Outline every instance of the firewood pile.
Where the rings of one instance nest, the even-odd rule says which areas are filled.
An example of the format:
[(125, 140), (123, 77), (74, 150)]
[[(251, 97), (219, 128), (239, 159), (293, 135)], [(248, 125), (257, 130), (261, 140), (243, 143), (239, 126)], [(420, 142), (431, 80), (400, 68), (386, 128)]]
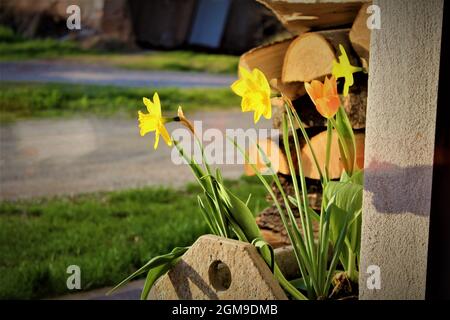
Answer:
[[(291, 99), (306, 128), (317, 156), (319, 164), (323, 167), (325, 161), (326, 139), (326, 120), (317, 112), (304, 87), (304, 83), (317, 79), (323, 81), (324, 77), (331, 75), (333, 62), (339, 54), (339, 45), (343, 45), (348, 55), (351, 65), (362, 66), (367, 72), (369, 68), (370, 31), (366, 23), (369, 16), (367, 9), (371, 3), (362, 1), (346, 0), (256, 0), (270, 9), (290, 33), (292, 37), (253, 49), (243, 54), (240, 59), (240, 66), (251, 70), (258, 67), (269, 80), (272, 87), (278, 89)], [(357, 151), (357, 166), (363, 168), (364, 158), (365, 118), (367, 99), (367, 73), (358, 73), (347, 97), (341, 99), (355, 131)], [(284, 111), (284, 103), (278, 98), (273, 98), (273, 127), (280, 130), (280, 135), (257, 142), (274, 163), (278, 162), (278, 174), (287, 194), (293, 195), (292, 181), (285, 154), (281, 132), (281, 121)], [(275, 247), (286, 245), (289, 241), (275, 206), (270, 206), (257, 217), (257, 222), (266, 240)], [(297, 132), (301, 143), (301, 155), (303, 168), (308, 186), (308, 196), (314, 209), (320, 212), (321, 198), (321, 186), (318, 173), (313, 162), (311, 151), (304, 142), (301, 133)], [(330, 175), (332, 179), (339, 179), (343, 169), (340, 159), (337, 137), (334, 133), (331, 148)], [(257, 167), (263, 169), (264, 165), (255, 144), (248, 149), (251, 158), (257, 159)], [(253, 175), (253, 170), (250, 165), (245, 165), (246, 175)], [(297, 163), (293, 144), (291, 150), (294, 163)], [(277, 195), (282, 204), (281, 195)]]

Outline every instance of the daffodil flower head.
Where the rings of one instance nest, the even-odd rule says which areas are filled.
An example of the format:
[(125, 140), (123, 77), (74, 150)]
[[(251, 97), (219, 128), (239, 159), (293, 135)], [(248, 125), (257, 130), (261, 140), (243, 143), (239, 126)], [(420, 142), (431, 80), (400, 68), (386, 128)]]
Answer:
[(363, 70), (362, 68), (353, 66), (350, 64), (349, 59), (345, 50), (343, 46), (339, 44), (339, 48), (341, 53), (342, 54), (338, 57), (339, 61), (338, 63), (335, 59), (333, 62), (332, 75), (337, 79), (341, 78), (345, 78), (344, 88), (343, 95), (347, 96), (349, 92), (349, 89), (354, 83), (353, 73), (359, 72)]
[(256, 68), (251, 72), (242, 67), (239, 67), (239, 79), (232, 84), (231, 87), (232, 91), (239, 96), (242, 97), (241, 106), (243, 112), (247, 112), (254, 111), (254, 122), (257, 123), (262, 115), (267, 119), (270, 119), (272, 115), (272, 110), (270, 98), (271, 90), (268, 82), (264, 74), (260, 70)]
[(337, 87), (336, 80), (333, 76), (329, 78), (326, 77), (324, 83), (317, 80), (314, 80), (310, 83), (305, 82), (305, 88), (308, 94), (316, 107), (317, 111), (324, 117), (328, 119), (332, 118), (337, 112), (339, 108), (340, 104), (340, 100), (339, 96), (337, 92)]
[(140, 131), (140, 135), (143, 136), (149, 132), (155, 131), (155, 139), (154, 148), (155, 150), (158, 146), (160, 134), (168, 146), (172, 146), (172, 140), (167, 130), (164, 125), (168, 121), (162, 117), (160, 100), (158, 95), (155, 91), (153, 98), (153, 101), (145, 97), (143, 98), (143, 102), (146, 107), (148, 111), (148, 114), (138, 111), (138, 118)]

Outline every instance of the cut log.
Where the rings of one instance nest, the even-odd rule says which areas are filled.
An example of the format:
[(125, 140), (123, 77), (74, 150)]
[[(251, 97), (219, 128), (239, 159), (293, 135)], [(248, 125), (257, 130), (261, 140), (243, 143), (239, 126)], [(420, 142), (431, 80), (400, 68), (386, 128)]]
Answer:
[[(286, 175), (290, 175), (290, 172), (285, 151), (282, 134), (267, 138), (258, 140), (257, 143), (261, 149), (270, 161), (273, 169), (277, 173)], [(258, 149), (256, 144), (249, 146), (248, 150), (249, 162), (244, 164), (244, 173), (248, 176), (256, 175), (251, 164), (255, 165), (260, 172), (266, 172), (268, 169), (264, 157)], [(291, 132), (288, 140), (294, 166), (297, 171), (297, 163), (298, 163), (295, 150), (295, 143)], [(309, 137), (313, 137), (323, 131), (325, 128), (314, 127), (312, 128), (307, 128), (306, 131)], [(300, 148), (304, 148), (305, 142), (299, 129), (297, 133)]]
[(249, 70), (256, 68), (260, 69), (265, 75), (267, 79), (271, 80), (272, 79), (280, 78), (281, 73), (285, 54), (289, 46), (293, 39), (289, 39), (282, 41), (278, 42), (268, 45), (257, 47), (241, 55), (239, 62), (239, 66), (243, 67)]
[[(329, 175), (330, 179), (337, 179), (342, 175), (343, 167), (340, 158), (340, 152), (339, 150), (337, 133), (333, 132), (330, 154)], [(321, 168), (325, 168), (326, 152), (327, 132), (325, 131), (311, 138), (311, 146), (315, 153), (318, 163)], [(302, 156), (302, 164), (305, 176), (311, 179), (320, 179), (320, 176), (315, 165), (311, 150), (306, 144), (302, 149), (301, 158)], [(365, 133), (355, 133), (356, 147), (356, 164), (358, 168), (363, 168), (364, 164), (364, 145)]]
[(362, 6), (356, 18), (350, 31), (349, 36), (351, 43), (355, 51), (359, 56), (362, 62), (363, 67), (368, 69), (369, 63), (370, 41), (371, 30), (367, 26), (367, 21), (370, 15), (367, 13), (367, 9), (372, 3), (368, 3)]
[[(257, 142), (260, 148), (271, 162), (272, 167), (275, 172), (285, 174), (289, 176), (290, 172), (286, 156), (284, 152), (284, 148), (282, 144), (282, 139), (279, 135), (275, 137), (259, 140)], [(250, 146), (248, 150), (249, 162), (244, 164), (244, 171), (247, 176), (251, 176), (255, 175), (254, 168), (253, 170), (252, 164), (255, 165), (260, 172), (264, 172), (268, 170), (264, 156), (260, 152), (256, 144), (251, 146)], [(294, 161), (296, 162), (296, 157)]]
[[(258, 140), (259, 147), (265, 154), (270, 161), (273, 169), (277, 173), (287, 175), (291, 174), (287, 160), (283, 143), (282, 142), (282, 135), (279, 136)], [(318, 163), (322, 171), (325, 165), (326, 155), (327, 132), (322, 128), (315, 127), (306, 129), (311, 141), (312, 150), (314, 150)], [(320, 180), (320, 176), (315, 165), (311, 150), (305, 142), (299, 130), (297, 130), (301, 152), (303, 171), (306, 178)], [(329, 175), (330, 179), (339, 179), (343, 170), (343, 166), (340, 159), (340, 154), (337, 133), (333, 132), (330, 154)], [(265, 172), (268, 170), (264, 156), (261, 155), (256, 144), (249, 147), (248, 152), (250, 161), (244, 165), (244, 171), (246, 175), (251, 176), (256, 175), (251, 164), (254, 164), (260, 172)], [(363, 168), (364, 164), (364, 145), (365, 133), (355, 133), (356, 147), (356, 164), (358, 168)], [(293, 137), (289, 136), (289, 144), (292, 158), (295, 170), (298, 174), (298, 165)]]
[(243, 54), (239, 61), (239, 66), (250, 70), (257, 68), (263, 72), (266, 77), (270, 82), (271, 86), (277, 90), (282, 92), (292, 100), (298, 98), (306, 93), (303, 83), (299, 82), (294, 82), (286, 84), (281, 81), (281, 76), (284, 59), (286, 51), (293, 39), (289, 39), (255, 48)]
[(356, 0), (267, 0), (256, 0), (270, 9), (285, 27), (291, 32), (295, 34), (300, 34), (312, 28), (317, 29), (335, 28), (352, 24), (356, 16), (364, 1)]
[(349, 29), (341, 29), (339, 30), (333, 30), (302, 34), (293, 41), (287, 49), (283, 64), (282, 77), (282, 82), (292, 82), (296, 81), (307, 82), (317, 79), (321, 79), (325, 76), (329, 75), (332, 71), (333, 61), (337, 59), (337, 55), (340, 53), (339, 48), (340, 43), (344, 46), (351, 64), (355, 66), (359, 65), (359, 58), (356, 58), (352, 48), (348, 37)]

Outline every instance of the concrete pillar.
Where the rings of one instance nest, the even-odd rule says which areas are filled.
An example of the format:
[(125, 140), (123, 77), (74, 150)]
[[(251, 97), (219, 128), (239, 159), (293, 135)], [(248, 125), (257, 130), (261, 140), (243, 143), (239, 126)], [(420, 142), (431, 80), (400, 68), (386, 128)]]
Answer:
[[(360, 284), (360, 299), (425, 299), (428, 237), (437, 105), (443, 11), (443, 0), (374, 0), (381, 10), (381, 29), (372, 31), (365, 148), (365, 188), (364, 192)], [(366, 285), (367, 281), (374, 279), (366, 272), (369, 266), (379, 266), (381, 289)]]

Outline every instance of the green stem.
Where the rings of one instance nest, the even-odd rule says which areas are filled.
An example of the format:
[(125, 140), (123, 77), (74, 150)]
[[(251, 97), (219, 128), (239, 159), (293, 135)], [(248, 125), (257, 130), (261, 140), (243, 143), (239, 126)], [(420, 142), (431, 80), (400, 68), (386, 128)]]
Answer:
[[(315, 255), (315, 246), (314, 237), (311, 218), (308, 212), (309, 204), (307, 193), (307, 189), (305, 177), (303, 169), (297, 132), (295, 131), (291, 111), (287, 105), (286, 109), (289, 121), (293, 134), (294, 141), (298, 163), (298, 167), (300, 179), (302, 193), (304, 212), (306, 223), (306, 228), (304, 224), (302, 224), (305, 234), (307, 241), (307, 246), (310, 253), (310, 258), (313, 265), (316, 260)], [(290, 176), (292, 176), (294, 188), (298, 204), (299, 212), (302, 218), (302, 213), (299, 188), (298, 187), (297, 178), (295, 173), (295, 169), (293, 169), (292, 159), (288, 144), (285, 143), (285, 147), (287, 150), (287, 156), (292, 161), (288, 162), (289, 166), (292, 167), (294, 174)], [(285, 133), (284, 136), (287, 142), (287, 133)], [(318, 271), (314, 270), (314, 274)]]
[(286, 104), (287, 102), (289, 106), (299, 127), (306, 142), (311, 152), (313, 159), (315, 165), (320, 177), (321, 182), (323, 183), (323, 181), (324, 177), (315, 153), (312, 147), (311, 142), (302, 122), (300, 117), (293, 106), (291, 101), (289, 99), (285, 98)]
[(333, 131), (331, 122), (328, 118), (327, 123), (327, 136), (326, 151), (325, 170), (325, 178), (326, 182), (330, 181), (329, 169), (330, 157), (331, 148), (332, 138), (332, 131)]
[[(229, 139), (236, 147), (250, 165), (268, 192), (272, 199), (279, 213), (287, 232), (293, 246), (294, 252), (302, 277), (306, 279), (307, 273), (311, 269), (307, 265), (308, 262), (305, 248), (301, 240), (296, 224), (290, 225), (287, 220), (286, 216), (289, 209), (283, 210), (271, 187), (255, 165), (249, 161), (249, 156), (235, 141), (229, 138)], [(286, 198), (283, 190), (276, 174), (272, 173), (271, 177), (275, 181), (278, 188), (284, 199)], [(312, 296), (312, 289), (308, 282), (307, 287), (308, 296)], [(267, 168), (272, 169), (270, 161)], [(257, 144), (259, 152), (263, 153)], [(286, 208), (290, 208), (287, 202)], [(266, 159), (268, 157), (264, 154), (263, 155)]]
[[(343, 157), (345, 162), (347, 163), (347, 166), (349, 166), (349, 164), (350, 158), (349, 160), (350, 155), (348, 147), (344, 137), (342, 135), (340, 131), (340, 130), (337, 129), (337, 124), (334, 118), (329, 118), (329, 120), (332, 124), (334, 128), (335, 128), (338, 135), (339, 140), (343, 149), (344, 153)], [(351, 172), (348, 172), (349, 175), (351, 175)]]

